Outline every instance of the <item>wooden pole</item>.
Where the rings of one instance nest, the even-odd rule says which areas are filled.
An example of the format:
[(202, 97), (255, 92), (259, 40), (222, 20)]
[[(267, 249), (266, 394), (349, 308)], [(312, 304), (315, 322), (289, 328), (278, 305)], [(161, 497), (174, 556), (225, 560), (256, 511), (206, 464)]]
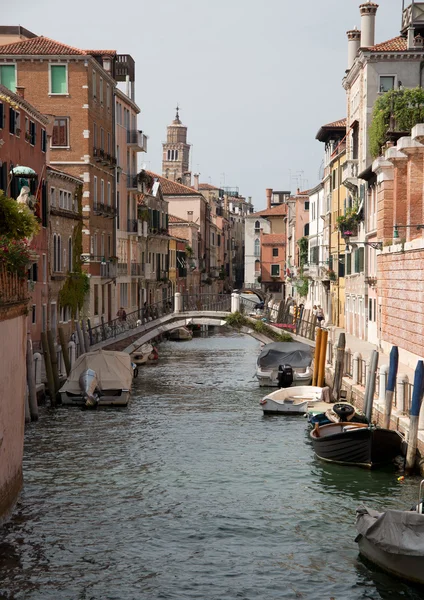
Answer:
[(385, 392), (385, 400), (382, 427), (386, 429), (390, 429), (390, 421), (392, 406), (393, 399), (396, 383), (399, 359), (398, 348), (397, 346), (393, 346), (390, 353), (390, 357), (389, 370)]
[(47, 330), (47, 338), (50, 354), (50, 359), (52, 367), (54, 381), (55, 393), (55, 399), (60, 387), (60, 383), (59, 376), (57, 358), (57, 354), (54, 342), (53, 334), (51, 330)]
[(409, 474), (414, 470), (416, 457), (418, 432), (419, 416), (423, 394), (424, 372), (424, 364), (421, 359), (417, 364), (414, 377), (414, 385), (410, 411), (410, 417), (406, 463), (406, 473)]
[(82, 330), (84, 338), (85, 351), (88, 352), (89, 352), (90, 346), (90, 342), (87, 330), (86, 321), (84, 320), (82, 320)]
[(35, 421), (39, 419), (37, 398), (35, 377), (33, 357), (33, 351), (31, 338), (29, 332), (27, 335), (27, 345), (26, 360), (27, 374), (28, 396), (28, 400), (31, 420)]
[(79, 342), (81, 351), (80, 354), (84, 354), (86, 352), (84, 338), (79, 321), (76, 321), (76, 328)]
[(62, 349), (62, 353), (64, 361), (67, 376), (68, 375), (69, 376), (71, 369), (71, 365), (68, 350), (68, 346), (66, 342), (65, 334), (63, 328), (64, 327), (59, 327), (58, 329), (60, 344)]
[(369, 422), (371, 422), (374, 397), (375, 393), (375, 389), (376, 375), (378, 366), (379, 354), (376, 350), (373, 350), (370, 360), (367, 381), (365, 393), (365, 414)]
[(328, 336), (328, 330), (322, 330), (320, 342), (319, 366), (318, 370), (317, 387), (325, 387), (325, 366), (327, 346)]
[(337, 347), (333, 387), (332, 394), (333, 399), (335, 402), (339, 401), (341, 387), (342, 385), (343, 374), (345, 358), (345, 354), (346, 338), (345, 333), (340, 333)]
[(29, 403), (29, 392), (28, 388), (26, 388), (25, 399), (25, 423), (27, 423), (31, 422), (31, 417)]
[(314, 364), (312, 384), (313, 386), (317, 386), (318, 374), (319, 364), (319, 360), (321, 344), (322, 329), (318, 327), (315, 341)]
[(102, 334), (103, 341), (106, 340), (106, 332), (105, 323), (103, 315), (101, 316)]
[(52, 406), (56, 406), (55, 386), (51, 361), (48, 341), (46, 332), (42, 332), (41, 336), (44, 358), (46, 372), (50, 397)]
[(87, 318), (87, 325), (89, 337), (90, 346), (93, 345), (93, 337), (91, 325), (91, 322), (89, 318)]

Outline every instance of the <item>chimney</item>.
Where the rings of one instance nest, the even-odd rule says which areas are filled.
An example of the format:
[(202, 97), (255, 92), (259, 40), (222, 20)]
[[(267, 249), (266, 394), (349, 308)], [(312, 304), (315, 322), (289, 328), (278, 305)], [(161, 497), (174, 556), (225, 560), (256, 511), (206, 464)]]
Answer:
[(16, 86), (16, 94), (22, 97), (23, 98), (25, 98), (25, 87), (20, 86)]
[(357, 28), (347, 31), (348, 43), (348, 65), (347, 69), (350, 70), (352, 67), (358, 52), (360, 45), (361, 33)]
[(274, 190), (271, 188), (267, 188), (266, 190), (267, 208), (267, 209), (271, 209), (272, 191)]
[(414, 49), (415, 45), (415, 29), (411, 23), (408, 28), (407, 33), (407, 49), (409, 50)]
[(374, 46), (375, 40), (375, 17), (378, 7), (378, 5), (368, 0), (368, 2), (361, 4), (359, 8), (361, 17), (361, 34), (360, 47), (365, 48)]
[(194, 181), (194, 186), (193, 186), (196, 191), (200, 190), (199, 189), (199, 175), (200, 174), (196, 173), (193, 175)]

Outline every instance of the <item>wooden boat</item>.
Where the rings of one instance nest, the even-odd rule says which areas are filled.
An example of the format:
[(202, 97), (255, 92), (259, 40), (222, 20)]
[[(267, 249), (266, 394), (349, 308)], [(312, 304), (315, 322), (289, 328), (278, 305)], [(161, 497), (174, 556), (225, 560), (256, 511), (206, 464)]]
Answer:
[(355, 540), (358, 544), (360, 553), (369, 560), (384, 570), (396, 576), (409, 581), (424, 584), (424, 520), (422, 494), (424, 481), (421, 481), (419, 492), (419, 500), (417, 506), (412, 511), (390, 510), (381, 513), (365, 507), (359, 507), (356, 512), (356, 526), (358, 534)]
[(371, 468), (389, 462), (402, 453), (403, 437), (396, 431), (379, 428), (363, 423), (340, 422), (342, 423), (332, 423), (320, 426), (317, 422), (310, 434), (314, 451), (318, 458), (329, 462)]
[(186, 327), (180, 327), (171, 331), (169, 334), (169, 338), (170, 340), (179, 341), (187, 341), (192, 339), (193, 335), (191, 331)]
[(59, 391), (62, 404), (66, 405), (85, 406), (90, 409), (99, 406), (126, 406), (129, 400), (132, 381), (135, 374), (129, 354), (124, 352), (99, 350), (83, 354), (76, 360), (67, 380)]
[(130, 355), (134, 363), (139, 366), (147, 363), (158, 358), (154, 355), (158, 353), (153, 346), (149, 343), (145, 343), (139, 348)]
[(277, 414), (285, 415), (290, 414), (297, 414), (302, 415), (307, 412), (309, 403), (320, 402), (326, 394), (324, 391), (329, 389), (312, 386), (295, 386), (297, 387), (282, 388), (265, 396), (260, 402), (263, 413), (268, 415)]
[(357, 411), (355, 407), (351, 404), (346, 402), (338, 402), (328, 408), (323, 412), (312, 414), (309, 417), (309, 422), (313, 427), (317, 422), (320, 426), (322, 425), (332, 423), (346, 422), (353, 423), (363, 423), (368, 424), (368, 421), (366, 417), (363, 413)]

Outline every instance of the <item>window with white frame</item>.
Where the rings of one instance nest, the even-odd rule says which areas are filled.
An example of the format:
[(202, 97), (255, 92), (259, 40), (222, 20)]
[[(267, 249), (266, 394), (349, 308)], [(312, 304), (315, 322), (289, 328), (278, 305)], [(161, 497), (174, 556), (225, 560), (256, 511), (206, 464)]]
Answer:
[(51, 147), (69, 147), (69, 117), (55, 117), (53, 128), (51, 140)]
[(107, 202), (108, 206), (111, 206), (111, 184), (109, 181), (107, 184)]
[(47, 281), (47, 258), (45, 254), (43, 254), (42, 257), (42, 271), (43, 283), (46, 283)]
[(53, 207), (56, 205), (56, 189), (53, 187), (51, 187), (50, 190), (50, 206), (54, 206)]
[(384, 93), (394, 89), (395, 87), (395, 79), (396, 79), (394, 75), (382, 75), (380, 76), (379, 89), (380, 93)]
[(254, 255), (255, 257), (259, 257), (260, 255), (260, 240), (258, 239), (256, 239), (254, 243)]
[(105, 180), (101, 179), (100, 186), (100, 203), (103, 204), (104, 204), (104, 181)]
[(64, 194), (63, 190), (59, 190), (59, 208), (64, 208)]
[(67, 65), (50, 64), (49, 83), (50, 83), (49, 90), (50, 94), (55, 95), (63, 95), (68, 93), (68, 78)]
[(278, 264), (272, 264), (271, 267), (271, 276), (274, 277), (279, 277), (280, 275), (280, 265)]
[(260, 230), (260, 222), (258, 219), (255, 223), (255, 232), (259, 232)]
[(13, 92), (16, 92), (16, 65), (0, 65), (0, 84), (4, 86)]
[(72, 237), (69, 237), (68, 242), (68, 271), (71, 272), (72, 272), (73, 268), (73, 252)]
[(94, 176), (93, 181), (93, 204), (94, 208), (97, 208), (98, 197), (97, 184), (97, 176)]
[(56, 272), (57, 270), (57, 236), (55, 233), (53, 236), (53, 272)]
[(61, 241), (61, 237), (59, 234), (57, 237), (57, 270), (58, 272), (62, 271), (62, 262), (61, 257), (62, 259), (61, 250), (62, 252)]

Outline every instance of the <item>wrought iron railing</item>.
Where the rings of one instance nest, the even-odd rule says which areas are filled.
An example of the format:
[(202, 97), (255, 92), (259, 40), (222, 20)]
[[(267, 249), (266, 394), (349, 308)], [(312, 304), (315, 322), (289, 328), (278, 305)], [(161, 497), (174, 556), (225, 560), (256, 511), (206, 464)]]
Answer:
[(205, 310), (206, 311), (222, 311), (229, 312), (231, 309), (231, 294), (220, 294), (216, 293), (214, 294), (182, 295), (182, 311), (184, 312)]

